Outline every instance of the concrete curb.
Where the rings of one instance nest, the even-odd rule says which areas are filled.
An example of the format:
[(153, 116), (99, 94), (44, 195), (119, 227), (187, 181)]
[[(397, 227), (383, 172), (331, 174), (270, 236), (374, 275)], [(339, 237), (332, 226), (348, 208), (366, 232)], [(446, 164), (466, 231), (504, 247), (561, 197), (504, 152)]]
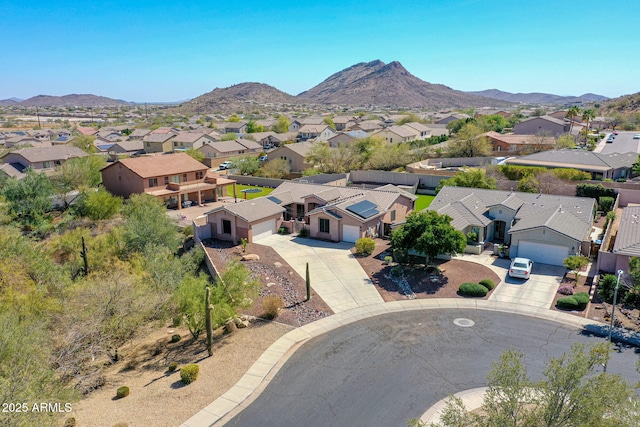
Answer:
[(608, 332), (607, 325), (561, 312), (535, 307), (495, 301), (468, 299), (418, 299), (376, 304), (356, 308), (333, 315), (305, 325), (284, 335), (270, 346), (239, 381), (232, 388), (182, 424), (181, 427), (205, 427), (222, 425), (255, 400), (269, 383), (292, 354), (307, 340), (363, 319), (385, 314), (407, 311), (437, 309), (474, 309), (518, 314), (557, 322), (580, 329), (585, 329), (597, 335), (604, 331)]
[[(487, 390), (487, 387), (481, 387), (462, 391), (455, 394), (453, 396), (461, 399), (468, 411), (472, 411), (482, 406), (484, 396)], [(440, 421), (441, 414), (442, 410), (446, 407), (446, 403), (449, 399), (449, 397), (441, 400), (428, 409), (419, 419), (428, 426), (431, 423), (436, 423)]]

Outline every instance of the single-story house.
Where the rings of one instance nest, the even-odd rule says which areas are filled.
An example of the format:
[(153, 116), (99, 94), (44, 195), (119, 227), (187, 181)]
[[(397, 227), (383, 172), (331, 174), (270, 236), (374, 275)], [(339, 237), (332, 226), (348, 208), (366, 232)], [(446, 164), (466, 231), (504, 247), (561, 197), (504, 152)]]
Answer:
[(210, 159), (222, 157), (230, 157), (250, 153), (257, 153), (262, 150), (262, 146), (254, 141), (239, 138), (235, 140), (219, 141), (211, 141), (206, 143), (198, 148), (196, 149), (205, 155), (205, 159)]
[(173, 147), (172, 140), (176, 137), (176, 133), (170, 132), (164, 133), (151, 133), (143, 137), (144, 146), (145, 152), (150, 153), (165, 153), (173, 151)]
[(549, 150), (554, 148), (556, 143), (555, 138), (551, 136), (537, 135), (500, 134), (494, 131), (490, 131), (483, 134), (487, 139), (491, 145), (494, 152), (507, 152), (515, 154), (531, 149), (532, 151)]
[(142, 140), (147, 134), (151, 133), (151, 129), (134, 129), (129, 136), (130, 141), (131, 140)]
[(406, 128), (403, 126), (395, 126), (395, 125), (376, 131), (371, 135), (382, 138), (386, 141), (390, 143), (398, 143), (411, 141), (416, 140), (416, 131), (411, 128)]
[(421, 140), (429, 138), (431, 135), (431, 129), (423, 124), (418, 122), (409, 122), (402, 126), (406, 129), (412, 130), (416, 133), (415, 140)]
[(336, 131), (344, 131), (349, 129), (357, 124), (358, 120), (351, 116), (336, 116), (332, 119), (336, 129)]
[(362, 130), (351, 130), (353, 131), (341, 132), (327, 141), (330, 147), (336, 148), (341, 145), (347, 145), (352, 143), (360, 139), (368, 138), (369, 134)]
[(359, 122), (350, 129), (355, 130), (362, 130), (370, 134), (375, 132), (383, 128), (384, 124), (379, 120), (365, 120)]
[(198, 239), (213, 238), (239, 243), (244, 237), (249, 242), (256, 242), (277, 232), (283, 221), (284, 208), (265, 197), (262, 197), (234, 203), (225, 204), (205, 213), (203, 217), (198, 218), (194, 221), (196, 225), (195, 233)]
[(398, 188), (387, 186), (383, 189), (367, 190), (354, 187), (345, 187), (303, 183), (288, 181), (279, 186), (266, 198), (285, 208), (284, 221), (299, 220), (308, 223), (311, 237), (327, 240), (354, 242), (361, 237), (381, 235), (389, 235), (393, 224), (404, 221), (406, 215), (413, 211), (416, 196)]
[(542, 116), (538, 117), (532, 117), (514, 125), (513, 132), (515, 134), (528, 135), (547, 134), (555, 137), (569, 133), (571, 126), (569, 121), (563, 119), (559, 119), (549, 116)]
[(445, 125), (453, 121), (458, 120), (467, 119), (471, 117), (467, 114), (461, 113), (452, 114), (448, 113), (440, 113), (435, 115), (435, 123), (437, 124), (441, 124)]
[(225, 132), (226, 133), (245, 134), (247, 131), (247, 124), (243, 122), (226, 122), (219, 128)]
[(173, 150), (185, 150), (191, 148), (198, 148), (207, 143), (213, 142), (216, 140), (208, 135), (203, 133), (189, 132), (181, 132), (172, 139)]
[(74, 158), (86, 157), (88, 154), (79, 148), (72, 146), (52, 146), (50, 147), (31, 147), (19, 149), (5, 154), (0, 158), (1, 163), (12, 165), (20, 171), (29, 168), (38, 171), (50, 172), (68, 160)]
[(506, 160), (507, 164), (521, 165), (526, 166), (541, 166), (549, 168), (568, 168), (580, 170), (590, 173), (593, 179), (604, 179), (608, 178), (613, 179), (626, 178), (630, 177), (632, 166), (638, 159), (638, 154), (634, 152), (603, 154), (584, 150), (568, 149), (563, 149), (559, 150), (552, 150), (540, 152), (525, 156)]
[(511, 257), (525, 257), (539, 263), (562, 266), (564, 259), (571, 255), (582, 254), (589, 255), (591, 241), (592, 221), (596, 206), (596, 199), (552, 195), (444, 186), (427, 209), (453, 217), (452, 225), (465, 234), (475, 233), (480, 244), (487, 242), (503, 243), (509, 245), (509, 253)]
[(315, 125), (305, 124), (299, 128), (298, 133), (297, 139), (302, 142), (312, 139), (316, 141), (325, 141), (338, 134), (335, 130), (328, 125), (324, 124)]
[(312, 166), (307, 161), (307, 156), (313, 146), (313, 142), (299, 142), (301, 143), (285, 144), (280, 146), (267, 154), (267, 158), (269, 161), (275, 159), (283, 159), (288, 161), (291, 172), (301, 172)]
[(233, 185), (235, 194), (235, 181), (220, 177), (210, 172), (208, 167), (184, 153), (176, 153), (163, 155), (147, 156), (121, 159), (103, 168), (101, 172), (104, 187), (112, 194), (128, 198), (132, 194), (140, 194), (145, 193), (162, 199), (167, 207), (180, 209), (186, 204), (196, 203), (201, 204), (208, 201), (217, 201), (219, 197), (227, 196), (227, 187)]

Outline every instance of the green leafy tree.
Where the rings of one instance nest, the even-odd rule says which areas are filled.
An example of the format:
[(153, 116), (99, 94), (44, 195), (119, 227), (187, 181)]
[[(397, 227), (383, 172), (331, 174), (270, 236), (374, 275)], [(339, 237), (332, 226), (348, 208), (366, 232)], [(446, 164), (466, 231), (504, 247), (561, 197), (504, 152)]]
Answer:
[(440, 181), (436, 191), (438, 192), (445, 186), (450, 186), (487, 189), (496, 189), (496, 179), (492, 177), (488, 177), (485, 169), (470, 168), (465, 170), (459, 171), (456, 175), (449, 179)]
[(452, 218), (447, 215), (441, 215), (434, 211), (427, 211), (419, 213), (415, 212), (406, 217), (406, 221), (402, 226), (393, 231), (391, 238), (391, 247), (402, 259), (406, 259), (409, 251), (413, 250), (424, 255), (429, 263), (431, 259), (440, 254), (448, 253), (455, 254), (463, 252), (466, 246), (466, 236), (460, 231), (455, 229), (451, 224)]
[(94, 144), (95, 138), (94, 136), (86, 135), (75, 136), (70, 142), (70, 145), (77, 147), (90, 154), (97, 152), (96, 148)]
[(639, 156), (635, 163), (632, 166), (632, 172), (634, 176), (640, 175), (640, 156)]
[(235, 140), (239, 137), (235, 133), (231, 132), (232, 133), (226, 133), (222, 135), (221, 136), (221, 141), (228, 141)]
[[(194, 340), (198, 339), (199, 335), (205, 330), (205, 289), (209, 285), (209, 281), (203, 276), (198, 277), (190, 276), (185, 276), (182, 280), (177, 290), (176, 295), (178, 310)], [(214, 299), (213, 304), (216, 303)]]
[(574, 148), (575, 146), (575, 140), (573, 136), (571, 135), (562, 135), (556, 139), (556, 149)]
[(241, 118), (237, 115), (239, 114), (233, 114), (226, 120), (229, 122), (240, 122), (241, 120)]
[(416, 114), (414, 113), (406, 113), (402, 118), (397, 121), (396, 120), (396, 125), (402, 125), (408, 123), (425, 123), (426, 121)]
[(247, 124), (247, 133), (251, 133), (264, 132), (264, 128), (262, 125), (258, 124), (253, 120), (250, 120)]
[[(414, 161), (414, 156), (408, 144), (386, 144), (375, 149), (369, 154), (365, 165), (366, 169), (375, 170), (385, 170), (387, 171), (406, 166), (408, 164)], [(357, 162), (351, 167), (354, 168), (357, 166)]]
[(491, 115), (481, 116), (475, 119), (477, 124), (483, 131), (487, 132), (489, 131), (502, 132), (504, 128), (508, 127), (508, 122), (502, 115), (497, 114)]
[(470, 118), (466, 118), (464, 119), (460, 119), (454, 120), (446, 124), (446, 129), (448, 129), (451, 135), (455, 135), (459, 133), (462, 129), (464, 127), (468, 124), (472, 124), (475, 123), (475, 119)]
[(133, 252), (143, 252), (147, 245), (155, 245), (168, 248), (172, 252), (177, 251), (179, 240), (179, 235), (176, 227), (166, 214), (166, 209), (162, 201), (152, 196), (145, 194), (131, 196), (124, 205), (122, 212), (124, 218), (122, 238), (125, 244), (124, 252), (130, 254)]
[(329, 126), (334, 130), (336, 130), (336, 127), (332, 117), (330, 116), (328, 116), (323, 119), (323, 123)]
[[(449, 399), (440, 421), (430, 427), (504, 427), (544, 426), (549, 427), (588, 427), (592, 426), (611, 427), (630, 427), (638, 425), (640, 418), (637, 408), (640, 403), (631, 386), (619, 375), (597, 372), (602, 364), (606, 364), (609, 358), (610, 348), (607, 342), (588, 347), (582, 344), (573, 344), (570, 353), (549, 360), (543, 373), (544, 379), (533, 382), (527, 375), (524, 354), (508, 349), (494, 365), (488, 377), (488, 388), (483, 401), (482, 412), (469, 413), (460, 400)], [(413, 420), (413, 426), (425, 426), (418, 420)]]
[(260, 176), (264, 177), (269, 178), (281, 179), (285, 177), (289, 174), (291, 170), (287, 160), (278, 158), (279, 159), (273, 159), (262, 163), (258, 172), (257, 172)]
[(273, 131), (277, 133), (287, 133), (289, 129), (290, 124), (291, 124), (289, 119), (286, 116), (282, 115), (278, 115), (277, 117), (277, 121), (272, 127)]
[(18, 218), (23, 225), (34, 225), (39, 223), (44, 220), (44, 215), (52, 210), (52, 201), (51, 197), (54, 193), (54, 188), (49, 179), (44, 174), (28, 169), (25, 176), (22, 180), (12, 179), (7, 180), (2, 191), (3, 194), (8, 204), (10, 214)]
[(563, 263), (565, 267), (571, 271), (574, 275), (577, 282), (578, 276), (578, 271), (584, 267), (589, 263), (589, 258), (582, 256), (576, 255), (572, 255), (564, 259)]
[(83, 215), (88, 217), (93, 220), (104, 220), (109, 219), (116, 215), (121, 209), (123, 202), (122, 198), (113, 195), (103, 188), (101, 188), (96, 191), (91, 191), (84, 194), (79, 202), (80, 207), (80, 211)]
[(479, 157), (491, 155), (491, 145), (486, 137), (480, 135), (484, 132), (480, 127), (473, 123), (468, 123), (461, 128), (454, 139), (449, 140), (447, 146), (447, 152), (450, 157)]
[(517, 187), (517, 191), (531, 193), (538, 193), (540, 190), (540, 184), (538, 180), (535, 175), (531, 174), (532, 175), (527, 175), (520, 179)]
[(239, 156), (231, 159), (231, 161), (235, 166), (238, 170), (241, 175), (252, 175), (259, 170), (262, 163), (258, 158), (249, 156)]
[(200, 162), (204, 162), (205, 157), (204, 153), (196, 149), (191, 147), (192, 148), (189, 148), (184, 152), (196, 160)]

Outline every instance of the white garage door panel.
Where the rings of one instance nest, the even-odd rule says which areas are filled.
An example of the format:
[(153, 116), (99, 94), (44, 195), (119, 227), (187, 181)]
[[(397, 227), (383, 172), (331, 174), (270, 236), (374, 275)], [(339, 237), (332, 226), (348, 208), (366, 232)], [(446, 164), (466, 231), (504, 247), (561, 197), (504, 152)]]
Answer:
[(563, 260), (569, 256), (569, 248), (564, 246), (544, 244), (536, 242), (526, 241), (520, 241), (518, 244), (518, 257), (528, 258), (537, 263), (547, 264), (552, 265), (563, 266)]
[(272, 219), (260, 223), (254, 224), (252, 226), (253, 235), (252, 240), (255, 242), (263, 238), (270, 236), (276, 232), (276, 219)]
[(350, 242), (355, 243), (360, 237), (360, 227), (356, 226), (343, 225), (343, 236), (342, 240), (346, 242)]

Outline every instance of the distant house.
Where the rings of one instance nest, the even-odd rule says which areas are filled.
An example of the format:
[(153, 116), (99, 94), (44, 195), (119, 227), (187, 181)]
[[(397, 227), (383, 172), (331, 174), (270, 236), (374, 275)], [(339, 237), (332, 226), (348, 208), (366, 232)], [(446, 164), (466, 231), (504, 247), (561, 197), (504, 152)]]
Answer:
[(341, 132), (327, 141), (330, 147), (336, 148), (341, 145), (347, 145), (352, 143), (360, 139), (369, 138), (367, 137), (371, 136), (364, 131), (360, 130), (354, 130), (356, 131)]
[(164, 152), (164, 153), (173, 151), (173, 145), (172, 140), (177, 136), (176, 133), (170, 132), (164, 133), (151, 133), (147, 135), (143, 138), (145, 152), (150, 153), (159, 153)]
[(361, 121), (355, 125), (350, 129), (355, 130), (362, 130), (370, 134), (379, 130), (383, 128), (383, 123), (379, 120), (364, 120), (366, 121)]
[(182, 132), (177, 135), (171, 141), (173, 145), (173, 150), (184, 150), (192, 148), (198, 148), (207, 143), (213, 142), (216, 140), (208, 135), (203, 133), (191, 132)]
[(466, 114), (462, 113), (459, 113), (455, 114), (442, 114), (437, 117), (435, 123), (438, 124), (443, 124), (445, 125), (453, 121), (458, 120), (466, 119), (470, 118), (470, 116)]
[(254, 141), (239, 138), (235, 140), (208, 142), (196, 149), (205, 155), (205, 163), (212, 167), (212, 159), (222, 158), (226, 157), (226, 158), (240, 155), (261, 152), (262, 146)]
[(564, 259), (571, 255), (581, 254), (589, 255), (593, 215), (596, 199), (552, 195), (444, 186), (427, 209), (451, 216), (452, 226), (464, 233), (475, 232), (479, 242), (494, 242), (510, 244), (510, 257), (524, 257), (539, 263), (562, 266)]
[(477, 110), (476, 109), (474, 116), (476, 118), (483, 116), (495, 115), (499, 115), (505, 118), (510, 118), (513, 114), (507, 111), (488, 108), (482, 108)]
[(267, 154), (269, 161), (275, 159), (283, 159), (287, 161), (292, 172), (301, 172), (307, 169), (311, 166), (307, 161), (307, 156), (314, 144), (310, 142), (299, 142), (301, 143), (288, 144), (284, 144)]
[(152, 131), (149, 129), (135, 129), (129, 136), (130, 141), (131, 140), (141, 140)]
[(53, 145), (50, 140), (39, 140), (31, 136), (26, 135), (22, 136), (13, 136), (5, 139), (5, 148), (24, 147), (49, 147)]
[(227, 186), (235, 186), (235, 181), (216, 176), (209, 172), (208, 167), (184, 153), (172, 154), (121, 159), (103, 168), (101, 172), (104, 186), (110, 193), (124, 197), (128, 197), (133, 194), (140, 194), (145, 193), (161, 199), (168, 208), (181, 208), (192, 203), (201, 204), (208, 201), (217, 201), (219, 197), (227, 196)]
[(92, 136), (96, 134), (97, 134), (98, 130), (92, 127), (77, 127), (76, 130), (83, 135), (88, 136)]
[(328, 125), (324, 124), (314, 125), (308, 125), (306, 124), (299, 128), (298, 133), (297, 140), (303, 142), (312, 139), (316, 141), (325, 141), (338, 134), (335, 130)]
[(431, 129), (425, 125), (421, 123), (415, 122), (409, 122), (402, 126), (406, 129), (415, 132), (415, 139), (420, 140), (428, 139), (431, 135)]
[(336, 131), (343, 131), (347, 130), (351, 128), (357, 124), (357, 120), (350, 116), (335, 116), (332, 120), (335, 125)]
[(493, 131), (490, 131), (483, 134), (488, 140), (492, 147), (492, 150), (497, 153), (503, 153), (516, 155), (521, 152), (531, 149), (535, 149), (535, 151), (550, 150), (554, 148), (557, 140), (552, 136), (536, 135), (501, 134)]
[(606, 266), (598, 258), (598, 267), (603, 269), (604, 271), (613, 272), (620, 270), (629, 271), (629, 261), (630, 257), (640, 257), (640, 206), (626, 206), (623, 210), (619, 223), (618, 231), (615, 237), (615, 241), (611, 253), (615, 255), (615, 259)]
[(247, 124), (242, 122), (226, 122), (219, 128), (225, 133), (245, 134), (247, 131)]
[(548, 116), (541, 116), (539, 117), (532, 117), (516, 124), (513, 129), (514, 134), (528, 135), (547, 134), (555, 137), (569, 133), (570, 125), (568, 121), (563, 120)]
[(507, 164), (521, 165), (526, 166), (540, 166), (550, 168), (569, 168), (584, 171), (590, 173), (593, 179), (613, 179), (626, 178), (630, 177), (632, 167), (638, 158), (638, 154), (634, 152), (622, 153), (605, 154), (582, 150), (566, 149), (560, 150), (552, 150), (540, 152), (525, 156), (506, 160)]
[(390, 143), (399, 143), (412, 141), (417, 139), (416, 136), (416, 131), (413, 129), (408, 129), (402, 126), (398, 126), (394, 125), (377, 131), (371, 135), (382, 138), (386, 141)]
[(139, 156), (144, 153), (144, 144), (142, 140), (128, 140), (130, 141), (125, 141), (113, 143), (110, 147), (107, 148), (107, 152), (115, 159), (119, 155)]
[(7, 173), (10, 167), (21, 173), (28, 167), (36, 171), (49, 172), (60, 166), (70, 159), (84, 157), (89, 155), (77, 147), (69, 146), (51, 146), (49, 147), (34, 147), (24, 148), (9, 152), (0, 157), (0, 162), (11, 166), (5, 166), (5, 173), (11, 176), (20, 176), (14, 172)]

